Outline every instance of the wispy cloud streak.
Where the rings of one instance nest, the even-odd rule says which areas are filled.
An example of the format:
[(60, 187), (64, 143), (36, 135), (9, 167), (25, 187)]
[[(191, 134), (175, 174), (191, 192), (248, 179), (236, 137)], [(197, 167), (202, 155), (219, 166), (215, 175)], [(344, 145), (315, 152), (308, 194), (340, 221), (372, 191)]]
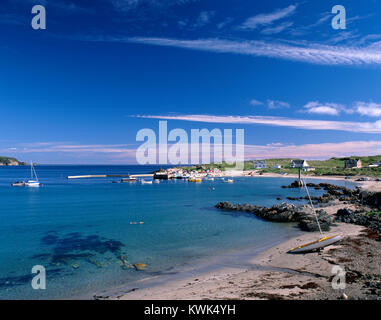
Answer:
[(254, 56), (275, 58), (325, 65), (358, 65), (381, 64), (381, 51), (370, 47), (362, 47), (332, 46), (306, 42), (293, 44), (288, 44), (275, 42), (253, 41), (241, 41), (218, 39), (210, 39), (188, 40), (165, 38), (143, 37), (123, 38), (125, 37), (113, 37), (107, 38), (96, 39), (99, 41), (114, 41), (138, 43), (152, 45), (172, 47), (196, 50), (223, 53), (231, 53)]
[(344, 157), (356, 155), (358, 156), (375, 155), (381, 154), (381, 141), (347, 141), (349, 142), (333, 143), (305, 144), (301, 145), (286, 145), (282, 144), (256, 145), (245, 145), (245, 155), (246, 159), (284, 158), (284, 157), (291, 158), (316, 159), (327, 159), (333, 157)]
[[(303, 145), (275, 143), (264, 145), (252, 145), (246, 144), (244, 147), (246, 160), (272, 158), (293, 158), (316, 159), (327, 159), (333, 157), (339, 157), (369, 155), (374, 155), (381, 154), (381, 141), (346, 141), (348, 142), (331, 143), (301, 144)], [(126, 145), (58, 145), (55, 143), (32, 143), (24, 148), (0, 148), (0, 152), (6, 152), (16, 156), (23, 156), (33, 154), (41, 155), (55, 153), (69, 157), (71, 164), (74, 158), (79, 163), (94, 163), (94, 155), (96, 155), (96, 163), (112, 163), (117, 164), (136, 163), (136, 148), (126, 148)], [(168, 155), (172, 152), (171, 149), (172, 144), (168, 144)], [(156, 156), (159, 156), (159, 147), (156, 151)], [(211, 150), (211, 156), (213, 156), (213, 144)], [(62, 156), (60, 162), (57, 163), (62, 163)]]
[(257, 28), (258, 26), (265, 25), (269, 25), (279, 20), (289, 16), (296, 12), (297, 5), (291, 5), (287, 7), (282, 9), (279, 9), (273, 12), (269, 13), (265, 13), (259, 14), (248, 19), (238, 28), (242, 29), (246, 29), (251, 30)]
[(241, 124), (252, 125), (256, 124), (263, 125), (267, 125), (283, 127), (287, 127), (310, 130), (328, 130), (343, 131), (365, 133), (381, 133), (381, 120), (374, 122), (357, 122), (335, 121), (317, 120), (297, 119), (282, 117), (260, 116), (229, 116), (207, 115), (138, 115), (135, 117), (144, 118), (170, 120), (177, 120), (197, 122), (212, 123)]

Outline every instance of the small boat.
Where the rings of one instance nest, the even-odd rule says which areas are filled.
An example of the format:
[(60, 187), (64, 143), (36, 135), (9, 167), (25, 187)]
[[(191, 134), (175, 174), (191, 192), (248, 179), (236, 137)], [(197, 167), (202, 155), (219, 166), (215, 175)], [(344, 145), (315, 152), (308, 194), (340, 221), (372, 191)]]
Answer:
[(234, 180), (233, 179), (229, 179), (228, 178), (227, 183), (234, 183)]
[(188, 182), (202, 182), (202, 179), (200, 178), (192, 178), (188, 179)]
[(25, 181), (25, 186), (28, 187), (40, 187), (40, 183), (37, 176), (36, 172), (33, 165), (33, 162), (31, 162), (31, 179), (26, 182)]
[(156, 184), (160, 184), (160, 180), (154, 180), (155, 185)]
[(308, 252), (322, 248), (335, 243), (341, 240), (341, 236), (339, 235), (336, 235), (328, 237), (324, 237), (316, 241), (301, 245), (295, 248), (290, 249), (287, 253), (303, 253)]
[(342, 239), (340, 235), (326, 236), (324, 236), (321, 228), (320, 223), (309, 192), (306, 181), (305, 180), (300, 178), (300, 168), (299, 170), (299, 183), (301, 183), (301, 186), (304, 186), (310, 203), (311, 209), (313, 210), (319, 230), (320, 234), (321, 234), (322, 238), (312, 242), (298, 246), (298, 247), (290, 249), (287, 253), (304, 253), (313, 251), (333, 244), (338, 242)]
[(121, 181), (122, 183), (129, 182), (136, 182), (137, 180), (137, 179), (133, 177), (128, 177), (130, 178), (122, 178)]
[(141, 180), (141, 184), (151, 184), (154, 182), (152, 181)]
[(25, 186), (25, 182), (23, 181), (17, 181), (13, 183), (12, 182), (12, 186), (17, 187), (24, 187)]

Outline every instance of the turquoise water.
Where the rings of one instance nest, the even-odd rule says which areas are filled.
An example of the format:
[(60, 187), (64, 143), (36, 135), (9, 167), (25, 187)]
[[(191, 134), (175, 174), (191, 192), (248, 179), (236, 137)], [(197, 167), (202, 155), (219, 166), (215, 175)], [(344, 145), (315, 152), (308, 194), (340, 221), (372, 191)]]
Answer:
[[(184, 182), (180, 180), (164, 181), (160, 184), (144, 185), (137, 183), (113, 184), (111, 179), (96, 179), (66, 180), (67, 175), (102, 173), (148, 173), (158, 168), (152, 167), (122, 166), (37, 166), (36, 169), (44, 188), (11, 188), (10, 183), (27, 178), (28, 167), (0, 167), (0, 299), (45, 299), (72, 298), (156, 275), (190, 265), (206, 257), (255, 247), (259, 248), (292, 236), (297, 232), (294, 225), (267, 222), (248, 214), (222, 212), (213, 208), (218, 201), (246, 202), (261, 205), (271, 205), (278, 202), (277, 197), (305, 195), (299, 189), (282, 189), (281, 185), (289, 184), (294, 179), (278, 178), (235, 178), (235, 184), (230, 184), (219, 181), (206, 181), (201, 184)], [(34, 265), (43, 265), (47, 272), (47, 290), (33, 290), (31, 286), (31, 270)], [(132, 264), (145, 263), (148, 267), (143, 271), (138, 271), (133, 268), (124, 268), (120, 259), (121, 255)], [(313, 194), (321, 194), (321, 191), (311, 190)], [(141, 220), (145, 224), (130, 224)]]

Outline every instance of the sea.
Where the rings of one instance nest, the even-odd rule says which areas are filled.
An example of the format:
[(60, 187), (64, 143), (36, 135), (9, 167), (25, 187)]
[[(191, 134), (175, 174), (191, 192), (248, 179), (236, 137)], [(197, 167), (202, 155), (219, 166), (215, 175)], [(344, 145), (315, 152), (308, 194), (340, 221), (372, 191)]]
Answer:
[[(290, 184), (294, 179), (290, 178), (246, 177), (236, 177), (233, 183), (224, 183), (221, 179), (192, 183), (182, 180), (163, 181), (159, 184), (123, 183), (113, 183), (121, 178), (67, 179), (67, 176), (99, 174), (146, 174), (158, 170), (159, 166), (47, 165), (37, 165), (35, 169), (43, 186), (39, 188), (12, 187), (11, 183), (29, 178), (31, 168), (24, 166), (0, 167), (0, 299), (62, 299), (91, 298), (101, 292), (163, 275), (180, 274), (182, 270), (219, 257), (234, 256), (239, 252), (260, 252), (300, 233), (294, 223), (277, 223), (265, 221), (248, 213), (218, 211), (214, 206), (221, 201), (227, 201), (270, 206), (281, 202), (280, 198), (306, 196), (303, 189), (284, 189), (280, 186)], [(333, 183), (354, 187), (350, 182), (336, 181)], [(321, 195), (324, 191), (311, 189), (312, 195)], [(40, 279), (45, 273), (45, 281)]]

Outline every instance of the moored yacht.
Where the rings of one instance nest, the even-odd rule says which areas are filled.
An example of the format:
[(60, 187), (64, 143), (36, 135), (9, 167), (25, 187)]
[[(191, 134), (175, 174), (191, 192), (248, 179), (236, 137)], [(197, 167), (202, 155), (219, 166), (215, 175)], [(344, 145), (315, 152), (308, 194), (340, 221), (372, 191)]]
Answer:
[(31, 179), (26, 182), (25, 181), (25, 186), (28, 187), (40, 187), (40, 183), (37, 176), (36, 172), (33, 165), (33, 162), (31, 162)]

